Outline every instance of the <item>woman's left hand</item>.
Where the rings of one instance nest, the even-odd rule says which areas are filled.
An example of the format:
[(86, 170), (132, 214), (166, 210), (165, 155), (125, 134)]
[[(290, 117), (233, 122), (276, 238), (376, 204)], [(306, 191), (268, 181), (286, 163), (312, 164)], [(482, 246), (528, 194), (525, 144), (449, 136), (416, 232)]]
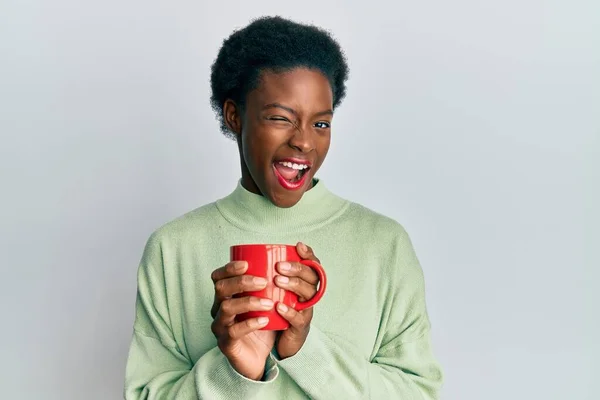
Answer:
[[(295, 355), (300, 349), (305, 341), (310, 329), (310, 325), (313, 315), (313, 309), (310, 307), (301, 311), (297, 311), (290, 307), (286, 306), (282, 303), (278, 303), (277, 308), (278, 313), (290, 323), (290, 327), (280, 333), (276, 346), (276, 350), (281, 360)], [(301, 302), (310, 300), (317, 292), (317, 287), (319, 280), (318, 276), (313, 269), (299, 262), (280, 262), (277, 266), (277, 270), (281, 275), (277, 276), (274, 283), (279, 287), (293, 292), (297, 294)], [(302, 243), (298, 243), (296, 246), (298, 253), (302, 259), (308, 259), (320, 263), (319, 259), (315, 256), (312, 249)]]

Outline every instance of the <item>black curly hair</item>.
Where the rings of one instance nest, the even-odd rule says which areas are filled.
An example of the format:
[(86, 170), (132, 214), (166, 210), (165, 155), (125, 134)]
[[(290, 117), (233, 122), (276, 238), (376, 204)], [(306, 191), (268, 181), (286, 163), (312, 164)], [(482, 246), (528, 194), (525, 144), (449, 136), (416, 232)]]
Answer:
[(339, 45), (330, 33), (316, 26), (302, 24), (279, 17), (262, 17), (255, 20), (243, 29), (235, 31), (225, 40), (211, 69), (211, 105), (220, 123), (222, 132), (228, 137), (235, 138), (227, 127), (223, 119), (222, 108), (225, 101), (230, 98), (243, 110), (247, 94), (258, 86), (261, 72), (268, 71), (278, 73), (301, 67), (319, 70), (327, 77), (332, 87), (334, 108), (338, 106), (346, 94), (345, 83), (348, 77), (349, 70), (345, 56)]

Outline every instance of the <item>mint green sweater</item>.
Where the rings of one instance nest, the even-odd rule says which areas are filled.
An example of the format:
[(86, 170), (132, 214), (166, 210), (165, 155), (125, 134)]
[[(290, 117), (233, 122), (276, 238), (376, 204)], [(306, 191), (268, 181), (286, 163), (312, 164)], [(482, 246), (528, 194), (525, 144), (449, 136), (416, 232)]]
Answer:
[[(397, 222), (334, 195), (319, 181), (293, 208), (278, 208), (264, 198), (249, 192), (240, 185), (227, 197), (199, 208), (161, 227), (148, 239), (138, 272), (138, 290), (134, 329), (126, 370), (125, 399), (245, 399), (323, 399), (426, 400), (437, 399), (442, 380), (442, 372), (432, 353), (429, 321), (426, 308), (423, 274), (407, 233)], [(265, 381), (253, 381), (236, 372), (219, 349), (211, 330), (214, 287), (210, 277), (212, 270), (229, 262), (229, 245), (248, 243), (284, 243), (295, 244), (298, 240), (310, 245), (323, 264), (328, 276), (327, 292), (315, 307), (310, 333), (297, 355), (279, 361), (274, 350), (267, 361)]]

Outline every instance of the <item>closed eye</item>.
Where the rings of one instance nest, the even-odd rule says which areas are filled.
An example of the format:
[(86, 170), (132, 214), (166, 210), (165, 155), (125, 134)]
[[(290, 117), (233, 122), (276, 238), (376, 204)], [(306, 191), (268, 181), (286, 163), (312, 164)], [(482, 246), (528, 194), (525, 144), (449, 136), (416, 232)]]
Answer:
[(290, 122), (287, 118), (280, 116), (271, 116), (266, 118), (269, 120), (278, 121)]

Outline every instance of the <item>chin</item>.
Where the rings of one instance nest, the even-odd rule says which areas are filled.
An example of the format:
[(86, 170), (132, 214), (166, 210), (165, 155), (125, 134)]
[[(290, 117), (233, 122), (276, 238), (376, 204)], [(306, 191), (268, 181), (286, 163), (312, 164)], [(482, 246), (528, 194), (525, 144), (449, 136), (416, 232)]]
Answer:
[(271, 203), (280, 208), (287, 208), (292, 207), (298, 203), (301, 199), (307, 189), (306, 184), (302, 187), (295, 190), (290, 190), (283, 187), (282, 188), (281, 184), (275, 179), (269, 182), (266, 182), (267, 190), (262, 193), (268, 194), (266, 197), (269, 199)]
[(271, 203), (280, 208), (287, 208), (292, 207), (298, 203), (308, 188), (313, 174), (307, 172), (306, 176), (299, 185), (294, 186), (294, 184), (284, 181), (276, 172), (274, 167), (272, 170), (268, 172), (262, 182), (262, 189), (260, 191)]

